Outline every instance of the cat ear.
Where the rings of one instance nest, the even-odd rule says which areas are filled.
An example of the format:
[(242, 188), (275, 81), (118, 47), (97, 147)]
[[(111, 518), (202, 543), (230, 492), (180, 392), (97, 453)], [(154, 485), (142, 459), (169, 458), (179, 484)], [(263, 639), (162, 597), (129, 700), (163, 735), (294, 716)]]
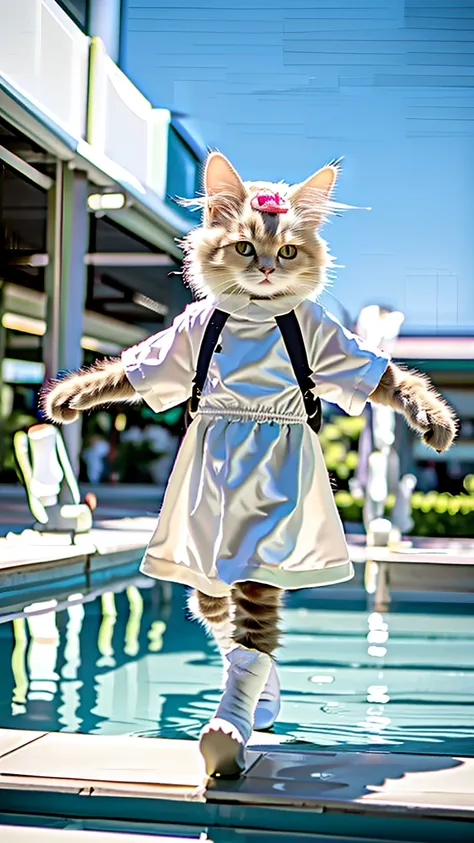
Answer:
[(332, 162), (319, 170), (303, 182), (295, 186), (290, 193), (290, 199), (293, 201), (301, 199), (306, 196), (310, 198), (311, 194), (316, 197), (315, 191), (317, 191), (322, 201), (328, 199), (338, 176), (340, 167), (340, 160)]
[(217, 152), (211, 152), (207, 159), (205, 167), (204, 181), (206, 194), (210, 196), (214, 195), (220, 192), (231, 192), (243, 197), (245, 196), (245, 189), (241, 178), (225, 156)]
[(225, 156), (217, 152), (212, 152), (207, 159), (204, 175), (204, 182), (205, 192), (208, 199), (207, 206), (207, 222), (218, 223), (229, 217), (229, 212), (235, 212), (245, 200), (247, 194), (242, 180)]

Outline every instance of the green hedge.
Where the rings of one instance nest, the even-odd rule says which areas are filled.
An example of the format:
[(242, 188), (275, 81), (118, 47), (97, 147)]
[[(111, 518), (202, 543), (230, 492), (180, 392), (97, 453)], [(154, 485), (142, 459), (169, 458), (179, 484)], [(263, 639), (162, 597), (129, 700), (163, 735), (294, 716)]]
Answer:
[[(412, 497), (412, 516), (414, 524), (412, 535), (425, 536), (438, 536), (474, 538), (474, 495), (461, 495), (453, 496), (446, 493), (430, 492), (426, 494), (415, 492)], [(340, 491), (335, 494), (336, 503), (343, 521), (357, 523), (362, 522), (363, 499), (354, 498), (349, 492)], [(394, 504), (394, 499), (392, 495), (387, 501), (385, 513), (389, 516)]]

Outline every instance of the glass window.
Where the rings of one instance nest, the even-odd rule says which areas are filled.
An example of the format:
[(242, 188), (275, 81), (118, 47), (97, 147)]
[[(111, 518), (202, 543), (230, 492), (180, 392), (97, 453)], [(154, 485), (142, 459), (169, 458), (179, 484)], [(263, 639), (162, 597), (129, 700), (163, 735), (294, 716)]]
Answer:
[(167, 193), (169, 197), (192, 198), (195, 194), (198, 184), (198, 179), (200, 164), (190, 149), (172, 126), (169, 130), (168, 162)]
[(88, 16), (89, 0), (58, 0), (59, 4), (69, 15), (79, 27), (85, 31), (87, 30), (88, 22)]

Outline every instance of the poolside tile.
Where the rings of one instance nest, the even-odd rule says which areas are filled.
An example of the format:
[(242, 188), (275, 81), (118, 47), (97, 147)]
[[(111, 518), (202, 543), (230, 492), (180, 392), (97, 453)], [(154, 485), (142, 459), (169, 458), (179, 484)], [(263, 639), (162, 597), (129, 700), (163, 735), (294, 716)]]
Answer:
[(21, 730), (0, 729), (0, 758), (36, 740), (42, 736), (45, 732), (40, 732)]
[(259, 758), (243, 778), (234, 782), (216, 781), (210, 783), (207, 796), (210, 801), (237, 801), (256, 804), (283, 804), (316, 807), (335, 803), (342, 808), (345, 803), (383, 807), (390, 804), (411, 809), (415, 806), (423, 806), (429, 813), (451, 811), (472, 814), (474, 810), (474, 760), (444, 756), (421, 756), (385, 753), (295, 752), (268, 752)]
[(405, 759), (406, 774), (402, 777), (394, 779), (390, 777), (380, 786), (373, 786), (373, 793), (364, 797), (365, 801), (376, 798), (378, 794), (408, 795), (412, 792), (438, 794), (469, 794), (474, 807), (474, 758), (430, 757), (431, 764), (423, 766), (419, 763), (419, 756), (398, 756)]
[(473, 793), (456, 793), (450, 792), (444, 793), (439, 791), (431, 792), (412, 790), (408, 780), (406, 793), (392, 791), (388, 788), (377, 794), (373, 794), (358, 801), (358, 804), (368, 806), (374, 805), (387, 807), (393, 806), (399, 809), (404, 807), (408, 810), (416, 809), (423, 809), (425, 814), (452, 813), (459, 816), (467, 816), (472, 820), (474, 809)]
[(0, 774), (0, 790), (9, 790), (29, 792), (39, 791), (43, 793), (58, 793), (94, 797), (100, 796), (138, 798), (158, 798), (176, 801), (191, 802), (206, 802), (204, 785), (194, 786), (180, 786), (168, 784), (159, 784), (99, 781), (89, 778), (68, 779), (25, 775), (6, 775)]
[(63, 733), (49, 733), (40, 741), (21, 749), (4, 759), (0, 759), (0, 774), (7, 776), (23, 776), (73, 780), (85, 782), (114, 782), (186, 787), (197, 787), (202, 784), (204, 775), (202, 762), (196, 742), (175, 740), (158, 740), (142, 738), (101, 736)]
[(12, 569), (20, 568), (26, 570), (30, 570), (32, 566), (55, 563), (60, 563), (79, 560), (85, 562), (88, 554), (95, 551), (95, 546), (85, 547), (81, 546), (53, 546), (39, 543), (33, 546), (10, 542), (5, 539), (0, 539), (0, 571), (2, 575)]
[(111, 556), (115, 561), (124, 562), (122, 558), (127, 551), (134, 551), (137, 558), (143, 552), (152, 534), (155, 522), (155, 518), (126, 518), (101, 522), (93, 527), (89, 533), (76, 535), (75, 544), (71, 546), (69, 536), (42, 534), (27, 529), (21, 533), (10, 533), (8, 538), (0, 536), (0, 578), (12, 570), (21, 569), (29, 571), (34, 567), (45, 565), (69, 565), (74, 561), (85, 563), (89, 560), (93, 567), (100, 567), (106, 557), (109, 565)]
[[(3, 843), (25, 843), (25, 840), (41, 843), (136, 843), (141, 838), (135, 834), (119, 833), (88, 830), (42, 828), (14, 826), (0, 826), (0, 836)], [(171, 843), (175, 841), (181, 843), (196, 841), (196, 837), (191, 838), (167, 836), (146, 835), (146, 843)]]

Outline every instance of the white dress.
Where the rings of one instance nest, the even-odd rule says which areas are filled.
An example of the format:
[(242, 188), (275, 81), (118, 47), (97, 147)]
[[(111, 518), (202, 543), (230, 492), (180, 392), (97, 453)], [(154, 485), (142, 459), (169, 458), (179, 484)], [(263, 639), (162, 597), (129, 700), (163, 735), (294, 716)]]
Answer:
[(211, 362), (198, 413), (187, 432), (176, 459), (154, 535), (148, 547), (141, 568), (146, 575), (190, 585), (212, 596), (226, 596), (234, 583), (248, 580), (288, 589), (329, 585), (350, 579), (354, 574), (317, 435), (307, 425), (302, 397), (275, 316), (294, 309), (302, 331), (317, 396), (334, 403), (351, 415), (359, 415), (387, 367), (388, 357), (346, 330), (317, 303), (295, 296), (271, 300), (252, 300), (245, 296), (226, 296), (219, 300), (209, 298), (188, 306), (169, 328), (124, 352), (122, 357), (130, 383), (154, 411), (161, 412), (190, 398), (204, 328), (216, 306), (230, 314)]

